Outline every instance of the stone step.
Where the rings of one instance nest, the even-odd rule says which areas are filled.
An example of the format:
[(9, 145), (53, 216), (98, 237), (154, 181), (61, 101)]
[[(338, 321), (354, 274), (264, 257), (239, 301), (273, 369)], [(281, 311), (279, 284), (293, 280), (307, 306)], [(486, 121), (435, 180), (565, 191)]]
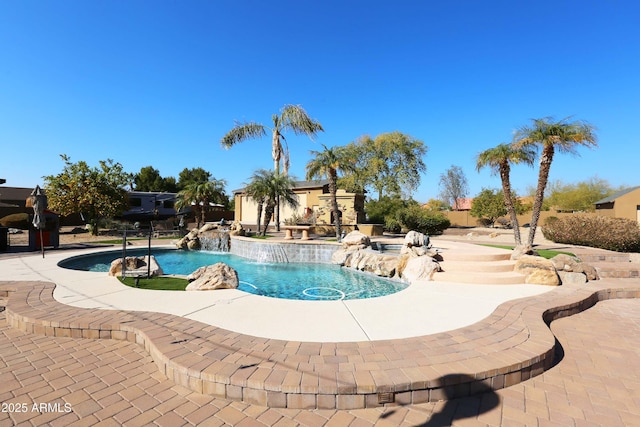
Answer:
[(444, 260), (439, 262), (440, 265), (443, 270), (449, 272), (465, 272), (472, 274), (478, 272), (511, 272), (514, 270), (515, 262), (511, 260), (485, 261), (454, 261)]
[(512, 271), (496, 272), (474, 272), (452, 271), (443, 271), (441, 272), (436, 272), (433, 277), (434, 282), (435, 281), (481, 284), (507, 285), (520, 284), (525, 284), (525, 276), (521, 274)]
[(575, 253), (582, 262), (591, 263), (603, 262), (610, 263), (629, 263), (630, 259), (629, 254), (623, 253), (618, 254), (616, 253), (602, 253), (598, 254), (596, 253), (592, 254), (584, 253)]
[(640, 264), (627, 262), (626, 263), (620, 262), (594, 262), (592, 264), (596, 269), (600, 278), (636, 278), (640, 277)]
[(502, 252), (485, 251), (462, 252), (458, 251), (444, 249), (439, 252), (444, 261), (469, 262), (485, 262), (510, 260), (511, 252), (506, 251)]

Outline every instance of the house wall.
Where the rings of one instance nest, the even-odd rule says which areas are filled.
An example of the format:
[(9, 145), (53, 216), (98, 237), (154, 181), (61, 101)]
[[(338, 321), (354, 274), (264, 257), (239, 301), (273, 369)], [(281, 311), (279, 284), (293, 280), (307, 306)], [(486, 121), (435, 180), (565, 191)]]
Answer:
[[(291, 207), (282, 205), (280, 209), (280, 218), (282, 222), (292, 217), (294, 213), (301, 216), (304, 215), (305, 208), (311, 208), (311, 204), (313, 200), (317, 200), (319, 194), (321, 194), (322, 189), (313, 189), (309, 190), (305, 189), (299, 191), (295, 191), (299, 205), (297, 209), (292, 209)], [(235, 207), (235, 219), (245, 224), (257, 224), (257, 203), (248, 197), (239, 193), (234, 195)], [(270, 224), (274, 223), (271, 220)], [(264, 206), (263, 213), (264, 215)]]
[[(323, 193), (322, 188), (302, 188), (304, 189), (294, 190), (298, 198), (299, 204), (298, 209), (293, 209), (287, 206), (281, 206), (280, 217), (282, 224), (286, 220), (292, 218), (294, 214), (304, 217), (308, 210), (312, 210), (316, 215), (316, 222), (320, 224), (327, 224), (331, 223), (331, 203), (329, 194)], [(345, 190), (339, 189), (337, 193), (338, 205), (343, 213), (342, 222), (346, 224), (353, 224), (364, 221), (364, 199), (362, 195), (346, 192)], [(240, 221), (244, 224), (256, 225), (257, 221), (257, 204), (248, 197), (239, 193), (234, 195), (235, 207), (235, 219)], [(269, 225), (275, 225), (272, 219)]]
[(613, 211), (615, 217), (629, 219), (639, 221), (638, 212), (640, 204), (640, 188), (639, 188), (617, 198), (614, 202)]
[[(338, 206), (342, 214), (342, 224), (356, 224), (364, 221), (364, 200), (361, 196), (354, 193), (349, 193), (339, 188), (336, 195)], [(318, 204), (313, 206), (316, 216), (316, 222), (319, 224), (331, 224), (331, 194), (323, 194), (319, 197)]]

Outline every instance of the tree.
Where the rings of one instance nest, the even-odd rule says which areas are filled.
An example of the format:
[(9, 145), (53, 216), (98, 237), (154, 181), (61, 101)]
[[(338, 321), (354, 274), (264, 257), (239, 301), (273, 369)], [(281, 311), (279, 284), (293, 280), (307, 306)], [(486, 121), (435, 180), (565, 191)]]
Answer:
[(254, 173), (248, 186), (253, 195), (251, 196), (254, 200), (258, 201), (262, 200), (265, 208), (264, 220), (262, 234), (266, 235), (267, 228), (273, 214), (278, 200), (293, 208), (297, 208), (299, 203), (298, 198), (294, 191), (295, 183), (292, 178), (287, 175), (279, 174), (274, 171), (269, 171), (262, 169)]
[(175, 179), (172, 177), (164, 178), (160, 175), (159, 171), (151, 166), (142, 167), (139, 173), (135, 174), (134, 178), (135, 190), (139, 191), (156, 192), (176, 192), (178, 191)]
[(505, 203), (503, 194), (499, 190), (491, 189), (483, 189), (473, 200), (470, 215), (484, 220), (492, 226), (493, 226), (498, 218), (507, 214), (507, 209)]
[[(238, 143), (243, 142), (249, 139), (261, 138), (267, 136), (267, 131), (271, 131), (272, 137), (272, 156), (274, 163), (274, 171), (279, 174), (280, 172), (280, 162), (284, 157), (284, 175), (288, 173), (289, 157), (288, 150), (283, 133), (287, 131), (291, 131), (298, 135), (304, 134), (313, 139), (320, 132), (324, 131), (323, 127), (318, 121), (311, 119), (301, 105), (285, 105), (281, 110), (281, 115), (274, 114), (272, 117), (273, 128), (254, 122), (237, 123), (222, 139), (220, 144), (227, 149)], [(285, 146), (284, 148), (281, 141), (285, 141)]]
[(260, 234), (261, 230), (261, 221), (263, 208), (267, 200), (268, 192), (268, 187), (267, 182), (269, 178), (269, 172), (263, 169), (262, 169), (255, 172), (250, 181), (245, 187), (246, 196), (257, 203), (257, 234)]
[(535, 156), (535, 151), (529, 146), (517, 147), (512, 144), (500, 144), (492, 149), (486, 150), (478, 154), (476, 164), (477, 170), (480, 171), (483, 167), (487, 167), (491, 168), (492, 174), (499, 174), (501, 179), (504, 201), (508, 213), (510, 217), (514, 233), (515, 242), (518, 247), (522, 245), (518, 220), (516, 210), (513, 201), (513, 196), (510, 181), (510, 170), (511, 164), (525, 163), (532, 166)]
[(210, 209), (212, 204), (221, 204), (226, 205), (227, 199), (224, 190), (227, 181), (214, 179), (201, 183), (196, 182), (187, 184), (185, 188), (177, 193), (176, 208), (180, 210), (190, 207), (194, 210), (197, 226), (199, 227), (206, 222), (206, 214)]
[(442, 174), (441, 173), (439, 184), (441, 188), (441, 197), (443, 200), (451, 205), (453, 210), (459, 210), (458, 202), (460, 198), (466, 197), (469, 191), (468, 182), (463, 170), (459, 166), (453, 165)]
[[(287, 176), (290, 162), (288, 148), (283, 132), (290, 131), (297, 135), (305, 134), (312, 140), (316, 135), (324, 130), (320, 123), (309, 116), (302, 106), (289, 104), (282, 107), (280, 115), (272, 115), (273, 128), (254, 122), (237, 123), (221, 140), (221, 145), (227, 149), (238, 143), (243, 142), (249, 139), (261, 138), (267, 136), (267, 131), (271, 131), (272, 139), (272, 156), (274, 163), (274, 172), (280, 175), (280, 161), (284, 159), (283, 174)], [(279, 231), (280, 223), (279, 201), (277, 201), (278, 208), (276, 211), (276, 226)], [(281, 144), (285, 140), (285, 147)]]
[(89, 167), (87, 163), (83, 161), (72, 163), (69, 157), (64, 154), (60, 156), (65, 164), (64, 170), (60, 174), (44, 176), (45, 186), (49, 207), (62, 215), (67, 215), (78, 213), (85, 217), (91, 228), (92, 234), (98, 235), (98, 223), (100, 219), (119, 215), (128, 208), (128, 194), (124, 187), (132, 182), (133, 176), (125, 172), (121, 164), (109, 159), (105, 161), (99, 161), (99, 167)]
[(336, 232), (336, 237), (340, 239), (341, 231), (341, 216), (337, 201), (337, 188), (338, 172), (353, 171), (355, 161), (343, 147), (334, 147), (328, 148), (323, 144), (324, 149), (322, 152), (314, 151), (310, 151), (314, 158), (309, 161), (306, 166), (306, 179), (310, 180), (325, 177), (329, 180), (329, 191), (331, 199), (331, 206)]
[(556, 209), (561, 211), (584, 212), (591, 212), (595, 210), (595, 202), (609, 196), (623, 188), (614, 189), (607, 181), (596, 176), (585, 181), (581, 181), (576, 183), (564, 183), (561, 181), (555, 181), (548, 184), (549, 193), (549, 197), (545, 198), (545, 202)]
[(373, 139), (368, 136), (363, 136), (345, 147), (356, 162), (354, 172), (346, 175), (340, 179), (340, 185), (352, 191), (361, 191), (372, 188), (377, 195), (379, 200), (384, 196), (399, 196), (410, 197), (411, 193), (420, 185), (420, 174), (427, 170), (423, 160), (428, 148), (421, 141), (398, 131), (379, 135)]
[(185, 188), (190, 184), (199, 183), (204, 183), (208, 182), (211, 178), (211, 173), (207, 171), (200, 167), (195, 168), (186, 168), (182, 170), (179, 174), (178, 179), (178, 188), (181, 190)]
[(422, 207), (427, 210), (433, 212), (438, 212), (447, 210), (451, 210), (451, 208), (445, 201), (437, 199), (432, 198), (427, 201)]
[(577, 146), (597, 147), (597, 137), (595, 133), (595, 127), (583, 121), (571, 121), (567, 118), (557, 121), (551, 117), (546, 117), (532, 120), (532, 125), (520, 127), (515, 136), (514, 140), (517, 147), (527, 147), (541, 148), (539, 173), (535, 197), (533, 206), (527, 245), (532, 248), (543, 202), (550, 169), (556, 149), (562, 153), (577, 154)]
[(368, 218), (368, 222), (376, 224), (384, 224), (385, 228), (389, 231), (399, 232), (401, 225), (397, 219), (397, 212), (410, 206), (419, 205), (414, 199), (404, 199), (398, 196), (391, 197), (389, 196), (384, 196), (377, 200), (368, 200), (365, 206), (365, 210)]

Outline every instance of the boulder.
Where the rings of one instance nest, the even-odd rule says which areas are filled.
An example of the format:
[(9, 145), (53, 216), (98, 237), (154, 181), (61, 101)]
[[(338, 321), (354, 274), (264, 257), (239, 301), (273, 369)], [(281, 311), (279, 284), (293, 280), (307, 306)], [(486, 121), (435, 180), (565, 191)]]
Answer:
[[(148, 271), (151, 277), (161, 276), (163, 273), (154, 256), (151, 257), (149, 262), (147, 256), (140, 256), (138, 257), (125, 257), (125, 271), (129, 274), (134, 274), (146, 275)], [(119, 258), (112, 261), (110, 267), (108, 274), (110, 276), (122, 276), (122, 258)], [(150, 266), (147, 265), (150, 261)]]
[(512, 259), (510, 260), (517, 260), (526, 255), (531, 256), (538, 256), (538, 253), (529, 246), (527, 245), (519, 245), (514, 248), (510, 258)]
[(218, 225), (211, 223), (206, 223), (199, 229), (199, 233), (205, 233), (205, 232), (218, 229)]
[(549, 260), (542, 257), (527, 255), (522, 255), (516, 262), (513, 270), (526, 276), (525, 283), (530, 284), (539, 284), (553, 286), (557, 286), (561, 284), (560, 279), (552, 262)]
[(566, 271), (557, 271), (558, 274), (563, 285), (564, 284), (575, 284), (579, 285), (587, 283), (587, 278), (585, 274)]
[(438, 262), (429, 257), (410, 257), (406, 262), (401, 274), (402, 279), (406, 282), (413, 283), (418, 280), (426, 280), (430, 281), (433, 280), (433, 276), (436, 272), (441, 270)]
[(347, 261), (352, 254), (353, 252), (345, 249), (341, 249), (334, 252), (331, 257), (331, 263), (343, 266), (347, 263)]
[(188, 240), (186, 243), (186, 248), (190, 250), (197, 250), (201, 249), (201, 243), (199, 238), (196, 238), (192, 240)]
[(430, 243), (430, 239), (429, 236), (419, 232), (412, 230), (406, 234), (404, 239), (403, 246), (410, 247), (408, 248), (415, 247), (429, 247)]
[(187, 277), (190, 282), (186, 289), (187, 291), (198, 290), (232, 289), (237, 288), (239, 283), (237, 272), (231, 267), (224, 263), (220, 262), (215, 264), (199, 268)]
[(352, 231), (345, 236), (341, 241), (343, 247), (347, 247), (357, 245), (363, 245), (364, 248), (370, 246), (370, 238), (364, 234), (358, 231)]
[(398, 262), (398, 258), (394, 256), (381, 256), (378, 260), (372, 272), (378, 276), (385, 277), (393, 277), (396, 272)]
[(578, 259), (569, 255), (563, 254), (559, 254), (554, 257), (550, 259), (557, 271), (565, 271), (570, 272), (575, 271), (574, 269), (579, 263)]
[(236, 220), (230, 225), (229, 234), (235, 236), (244, 236), (246, 232), (245, 231), (241, 223), (239, 223), (241, 222)]
[(579, 262), (573, 269), (573, 272), (578, 273), (583, 273), (588, 281), (594, 280), (598, 280), (599, 278), (596, 268), (589, 264), (583, 262)]

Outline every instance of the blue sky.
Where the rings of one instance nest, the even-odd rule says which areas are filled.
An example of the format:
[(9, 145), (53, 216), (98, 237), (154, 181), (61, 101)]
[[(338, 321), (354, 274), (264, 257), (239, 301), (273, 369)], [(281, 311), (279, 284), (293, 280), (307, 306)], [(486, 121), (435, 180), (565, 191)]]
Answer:
[[(469, 180), (471, 197), (485, 187), (500, 188), (499, 177), (475, 170), (475, 156), (483, 150), (511, 140), (514, 130), (535, 118), (550, 116), (587, 120), (598, 128), (599, 149), (579, 149), (580, 157), (557, 155), (549, 177), (571, 183), (597, 176), (616, 186), (640, 185), (638, 136), (633, 131), (640, 117), (640, 6), (634, 1), (555, 0), (522, 2), (489, 0), (413, 1), (134, 1), (0, 1), (0, 176), (11, 186), (31, 187), (42, 183), (42, 176), (63, 171), (62, 153), (94, 166), (107, 157), (121, 163), (129, 173), (151, 164), (163, 176), (176, 176), (183, 168), (201, 167), (227, 182), (227, 191), (242, 187), (256, 168), (271, 168), (270, 139), (248, 141), (225, 151), (219, 140), (237, 121), (254, 120), (270, 126), (272, 116), (285, 104), (300, 104), (326, 128), (314, 143), (303, 136), (287, 135), (292, 155), (291, 173), (302, 180), (310, 150), (321, 150), (323, 146), (344, 145), (365, 134), (372, 135), (399, 130), (425, 142), (427, 171), (413, 197), (421, 202), (437, 196), (439, 176), (453, 164), (461, 167)], [(522, 167), (513, 168), (512, 183), (521, 194), (536, 182), (537, 168)]]

